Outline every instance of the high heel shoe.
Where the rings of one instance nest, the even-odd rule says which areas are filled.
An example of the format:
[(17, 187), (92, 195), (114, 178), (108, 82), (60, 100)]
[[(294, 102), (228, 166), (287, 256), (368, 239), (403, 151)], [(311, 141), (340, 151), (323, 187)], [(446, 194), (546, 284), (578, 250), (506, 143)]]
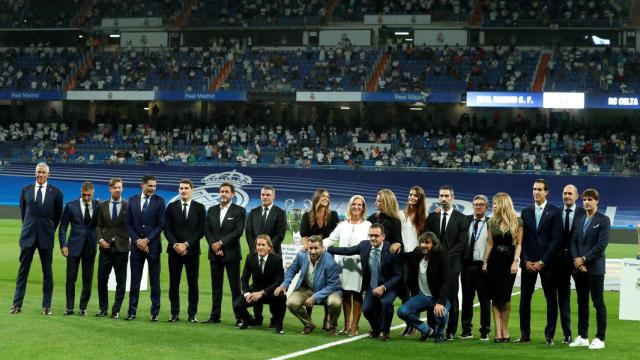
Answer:
[(504, 339), (500, 338), (494, 338), (494, 343), (500, 343), (504, 342)]
[(506, 337), (508, 338), (503, 338), (503, 342), (508, 343), (510, 343), (510, 337)]
[(355, 327), (355, 329), (352, 328), (349, 332), (348, 335), (350, 337), (358, 336), (359, 334), (359, 327)]
[(350, 331), (346, 328), (348, 327), (346, 327), (342, 329), (337, 333), (340, 335), (345, 335), (350, 334)]

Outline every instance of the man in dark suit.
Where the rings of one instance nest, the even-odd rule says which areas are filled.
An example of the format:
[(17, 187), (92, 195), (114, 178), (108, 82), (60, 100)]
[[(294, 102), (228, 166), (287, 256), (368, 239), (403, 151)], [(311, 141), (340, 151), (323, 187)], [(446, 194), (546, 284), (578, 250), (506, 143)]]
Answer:
[[(433, 232), (426, 232), (419, 237), (419, 246), (414, 251), (403, 255), (410, 272), (416, 275), (411, 277), (410, 287), (414, 295), (398, 309), (398, 316), (412, 326), (421, 332), (420, 341), (425, 341), (434, 334), (436, 343), (441, 343), (445, 341), (444, 332), (448, 319), (452, 298), (456, 296), (455, 290), (457, 279), (451, 271), (451, 264), (448, 258), (447, 251)], [(428, 311), (435, 319), (435, 326), (429, 326), (420, 320), (419, 316), (422, 311)]]
[(389, 249), (391, 245), (385, 241), (385, 232), (382, 224), (373, 224), (369, 229), (368, 236), (370, 241), (363, 241), (352, 247), (329, 247), (328, 253), (338, 255), (360, 255), (362, 267), (362, 290), (365, 294), (362, 311), (369, 322), (371, 327), (370, 338), (377, 338), (381, 336), (381, 341), (389, 341), (389, 334), (394, 311), (393, 303), (397, 295), (397, 289), (402, 279), (402, 263), (399, 255), (392, 254)]
[(43, 291), (42, 310), (44, 315), (51, 315), (51, 302), (53, 286), (52, 263), (52, 250), (54, 246), (54, 233), (60, 222), (63, 206), (63, 196), (60, 190), (56, 187), (48, 184), (49, 168), (46, 163), (38, 163), (35, 172), (36, 183), (22, 187), (20, 198), (20, 206), (22, 225), (19, 242), (20, 250), (19, 260), (20, 264), (16, 281), (16, 285), (12, 308), (9, 314), (17, 314), (21, 312), (29, 272), (35, 251), (38, 250), (43, 272)]
[[(568, 344), (572, 343), (570, 298), (571, 290), (571, 275), (573, 271), (573, 260), (570, 253), (571, 245), (571, 240), (576, 224), (576, 220), (585, 213), (583, 208), (577, 206), (576, 202), (578, 198), (578, 189), (573, 185), (569, 184), (564, 187), (562, 195), (563, 201), (563, 208), (561, 212), (562, 218), (562, 241), (560, 246), (552, 261), (555, 272), (553, 277), (555, 290), (558, 301), (561, 325), (563, 333), (563, 344)], [(552, 339), (555, 332), (555, 323), (553, 328), (550, 332)]]
[[(206, 323), (219, 323), (221, 315), (221, 306), (223, 290), (223, 276), (226, 269), (232, 296), (232, 301), (241, 296), (240, 277), (241, 245), (240, 241), (244, 228), (246, 213), (244, 208), (231, 202), (235, 194), (235, 188), (233, 184), (224, 181), (219, 188), (219, 204), (211, 207), (208, 211), (205, 229), (205, 236), (209, 245), (209, 257), (211, 268), (212, 300), (212, 310)], [(238, 327), (241, 323), (239, 315), (235, 312), (236, 323)]]
[(175, 322), (179, 320), (180, 304), (179, 292), (182, 270), (185, 266), (188, 285), (188, 322), (197, 322), (196, 316), (199, 296), (198, 283), (199, 274), (200, 240), (204, 235), (206, 213), (204, 205), (192, 199), (193, 183), (188, 179), (181, 179), (179, 183), (179, 193), (180, 199), (169, 204), (165, 212), (165, 226), (164, 233), (168, 243), (167, 247), (169, 271), (169, 297), (171, 304), (171, 316), (168, 322)]
[[(81, 185), (81, 199), (77, 199), (66, 204), (64, 208), (59, 229), (59, 240), (62, 255), (67, 258), (66, 282), (66, 308), (65, 315), (74, 315), (75, 288), (80, 262), (82, 262), (82, 288), (79, 306), (81, 316), (87, 316), (86, 308), (91, 295), (92, 282), (96, 252), (96, 229), (97, 217), (99, 202), (93, 199), (94, 187), (92, 183), (88, 181)], [(66, 233), (70, 224), (71, 229), (68, 239)]]
[[(239, 314), (242, 321), (241, 329), (245, 329), (251, 325), (258, 324), (251, 317), (247, 310), (248, 307), (254, 307), (258, 305), (269, 304), (270, 309), (277, 334), (284, 334), (283, 327), (283, 320), (286, 310), (286, 298), (285, 294), (274, 295), (274, 290), (284, 281), (284, 270), (281, 256), (275, 253), (269, 235), (265, 234), (261, 234), (256, 237), (255, 247), (256, 251), (248, 255), (245, 262), (241, 279), (243, 295), (234, 300), (234, 311)], [(251, 278), (252, 284), (248, 285)]]
[(298, 253), (293, 262), (286, 272), (284, 280), (281, 285), (276, 288), (273, 295), (278, 296), (285, 293), (296, 275), (300, 273), (293, 291), (287, 300), (286, 304), (289, 310), (303, 323), (304, 327), (302, 334), (307, 335), (314, 331), (316, 327), (312, 320), (307, 308), (311, 307), (316, 304), (326, 304), (328, 308), (330, 326), (328, 331), (331, 336), (337, 335), (336, 331), (337, 323), (342, 307), (340, 275), (340, 270), (333, 258), (324, 248), (322, 241), (322, 236), (314, 235), (309, 237), (307, 251)]
[(98, 210), (96, 234), (100, 251), (98, 262), (98, 284), (99, 310), (96, 317), (106, 317), (108, 307), (108, 281), (112, 268), (115, 274), (116, 286), (115, 297), (111, 314), (111, 318), (118, 318), (126, 289), (127, 265), (129, 256), (130, 244), (129, 236), (125, 222), (127, 203), (122, 197), (123, 183), (120, 178), (112, 178), (109, 182), (110, 199), (102, 202)]
[(534, 181), (533, 190), (533, 197), (535, 204), (522, 210), (523, 228), (521, 274), (521, 292), (519, 313), (521, 336), (516, 342), (530, 342), (530, 331), (531, 301), (538, 275), (540, 275), (543, 289), (547, 304), (547, 323), (545, 329), (545, 342), (548, 346), (554, 344), (551, 331), (554, 330), (558, 315), (558, 302), (553, 280), (556, 273), (552, 261), (561, 244), (562, 220), (560, 209), (547, 202), (549, 187), (547, 181), (542, 178)]
[[(245, 234), (246, 240), (251, 253), (255, 252), (255, 244), (256, 236), (260, 234), (267, 234), (271, 239), (273, 245), (273, 249), (276, 254), (282, 256), (281, 245), (284, 238), (286, 230), (286, 216), (285, 211), (274, 204), (276, 196), (274, 186), (266, 185), (261, 188), (261, 205), (251, 210), (247, 219)], [(262, 305), (257, 303), (254, 307), (254, 323), (261, 324), (263, 320), (262, 313)], [(273, 320), (269, 324), (273, 326)]]
[[(578, 304), (578, 335), (569, 347), (588, 346), (591, 350), (604, 349), (607, 315), (603, 296), (606, 265), (605, 250), (608, 245), (610, 229), (610, 219), (598, 211), (599, 195), (598, 191), (594, 189), (587, 189), (582, 193), (582, 197), (585, 214), (574, 221), (576, 227), (571, 240), (571, 253), (575, 270), (574, 275)], [(596, 336), (589, 345), (588, 339), (589, 319), (589, 294), (596, 312)]]
[(131, 278), (128, 315), (125, 320), (134, 320), (136, 315), (143, 269), (145, 260), (147, 261), (149, 269), (149, 277), (151, 289), (151, 321), (157, 321), (160, 308), (160, 274), (161, 234), (164, 227), (165, 214), (165, 203), (163, 198), (155, 194), (157, 186), (156, 177), (149, 175), (145, 175), (141, 182), (142, 193), (129, 198), (127, 205), (125, 221), (131, 242), (131, 249), (130, 264)]
[(469, 224), (467, 233), (468, 239), (463, 256), (461, 279), (462, 295), (461, 323), (462, 327), (461, 339), (473, 338), (472, 329), (473, 310), (475, 294), (477, 293), (480, 306), (480, 340), (487, 341), (490, 330), (491, 307), (487, 292), (486, 276), (482, 269), (485, 249), (487, 244), (488, 222), (489, 218), (485, 216), (488, 208), (488, 198), (484, 195), (476, 195), (473, 199), (473, 214), (467, 217)]
[[(430, 213), (427, 219), (426, 229), (436, 234), (447, 253), (450, 264), (450, 269), (453, 273), (457, 280), (460, 275), (462, 267), (462, 257), (466, 244), (468, 228), (468, 220), (465, 215), (458, 211), (453, 209), (454, 195), (454, 190), (450, 185), (445, 185), (439, 188), (439, 200), (441, 207), (440, 211)], [(459, 307), (457, 296), (451, 299), (452, 302), (446, 332), (446, 340), (453, 340), (457, 329)], [(434, 325), (434, 320), (430, 314), (429, 320), (431, 325)], [(457, 294), (458, 290), (458, 280), (455, 283), (455, 293)]]

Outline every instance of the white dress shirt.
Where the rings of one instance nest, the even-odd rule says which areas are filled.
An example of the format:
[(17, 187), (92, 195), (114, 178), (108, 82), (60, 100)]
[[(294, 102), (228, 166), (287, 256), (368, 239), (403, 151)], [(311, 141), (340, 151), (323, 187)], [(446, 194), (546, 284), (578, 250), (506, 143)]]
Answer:
[(42, 204), (39, 205), (45, 204), (44, 203), (45, 201), (46, 191), (48, 183), (49, 182), (46, 182), (42, 185), (41, 185), (36, 182), (35, 184), (34, 193), (34, 202), (37, 197), (38, 191), (40, 186), (42, 186)]

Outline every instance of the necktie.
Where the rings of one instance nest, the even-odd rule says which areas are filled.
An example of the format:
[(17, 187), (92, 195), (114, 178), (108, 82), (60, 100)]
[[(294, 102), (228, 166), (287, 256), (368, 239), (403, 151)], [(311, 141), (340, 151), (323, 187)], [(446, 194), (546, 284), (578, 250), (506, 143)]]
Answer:
[(440, 232), (440, 240), (443, 241), (444, 241), (446, 230), (446, 219), (447, 213), (443, 211), (442, 214), (442, 220)]
[(144, 198), (144, 202), (142, 208), (142, 212), (146, 211), (147, 207), (148, 207), (149, 197), (145, 196)]
[(539, 225), (540, 220), (542, 213), (542, 207), (536, 207), (535, 217), (536, 223), (536, 229)]
[(266, 223), (266, 220), (268, 212), (268, 207), (264, 207), (262, 216), (261, 221), (262, 221), (261, 226), (262, 224), (262, 228), (264, 231), (264, 227)]
[(263, 257), (260, 257), (260, 262), (259, 266), (260, 265), (261, 272), (263, 275), (264, 271), (264, 267), (265, 261)]
[(187, 202), (183, 203), (183, 206), (182, 213), (185, 220), (187, 219), (187, 208), (188, 204), (186, 203)]
[(114, 223), (117, 221), (118, 213), (117, 208), (118, 202), (116, 202), (112, 201), (112, 213), (111, 215), (112, 223)]
[(586, 216), (583, 225), (583, 236), (586, 233), (588, 229), (592, 219), (592, 217), (590, 217)]
[(43, 199), (42, 188), (44, 187), (41, 185), (38, 186), (38, 191), (36, 197), (36, 203), (38, 208), (42, 207)]
[(479, 219), (474, 219), (474, 223), (471, 241), (470, 240), (469, 253), (468, 255), (469, 259), (473, 260), (474, 256), (474, 250), (476, 238), (477, 237), (478, 225), (481, 220)]
[(370, 280), (370, 284), (369, 284), (371, 289), (378, 287), (379, 269), (379, 250), (375, 248), (371, 250), (370, 269), (371, 275)]
[(565, 213), (564, 227), (565, 233), (569, 233), (571, 229), (570, 228), (570, 214), (572, 211), (572, 210), (568, 208), (569, 209), (565, 209)]
[(89, 225), (91, 222), (91, 218), (89, 206), (89, 203), (85, 203), (84, 218), (83, 218), (85, 225)]

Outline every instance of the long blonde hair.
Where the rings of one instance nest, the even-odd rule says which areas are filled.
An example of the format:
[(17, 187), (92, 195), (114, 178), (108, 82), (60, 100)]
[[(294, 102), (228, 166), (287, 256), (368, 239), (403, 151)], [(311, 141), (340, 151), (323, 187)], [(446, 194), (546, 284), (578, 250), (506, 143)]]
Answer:
[(499, 229), (501, 224), (506, 224), (512, 236), (514, 245), (517, 245), (518, 231), (519, 233), (521, 227), (510, 196), (504, 192), (498, 192), (493, 198), (493, 213), (489, 221), (490, 225), (494, 225)]
[(363, 205), (362, 211), (361, 220), (365, 220), (366, 218), (367, 211), (366, 204), (364, 197), (361, 195), (355, 195), (350, 198), (350, 199), (347, 206), (347, 210), (345, 214), (345, 219), (347, 220), (351, 220), (352, 216), (351, 207), (355, 200), (361, 200)]
[(386, 214), (388, 216), (400, 220), (400, 211), (398, 203), (395, 194), (391, 190), (387, 189), (380, 189), (377, 194), (380, 198), (380, 207), (379, 209), (380, 213)]

